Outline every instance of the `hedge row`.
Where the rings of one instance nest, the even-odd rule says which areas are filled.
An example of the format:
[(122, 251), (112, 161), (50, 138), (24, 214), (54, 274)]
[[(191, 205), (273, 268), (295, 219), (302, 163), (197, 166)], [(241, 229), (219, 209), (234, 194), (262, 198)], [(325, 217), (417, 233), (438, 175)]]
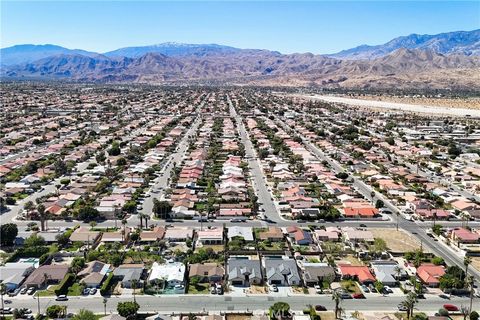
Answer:
[(31, 257), (38, 258), (45, 254), (49, 252), (49, 247), (45, 247), (41, 246), (43, 247), (25, 247), (17, 249), (13, 255), (8, 259), (8, 262), (12, 262), (16, 261), (20, 258), (29, 258)]
[(75, 276), (71, 273), (67, 273), (63, 280), (60, 283), (56, 288), (54, 291), (57, 296), (60, 295), (65, 294), (68, 292), (68, 288), (74, 283)]
[(110, 272), (107, 277), (107, 278), (103, 283), (100, 289), (101, 296), (102, 295), (106, 295), (110, 293), (110, 288), (113, 276), (113, 272)]

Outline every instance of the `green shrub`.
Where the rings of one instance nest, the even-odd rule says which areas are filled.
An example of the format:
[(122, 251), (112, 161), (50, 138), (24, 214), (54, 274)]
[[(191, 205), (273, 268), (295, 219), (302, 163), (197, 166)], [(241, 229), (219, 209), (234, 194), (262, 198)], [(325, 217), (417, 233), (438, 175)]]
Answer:
[(60, 295), (65, 294), (68, 292), (68, 288), (73, 284), (75, 277), (72, 273), (67, 273), (63, 280), (60, 283), (54, 291), (57, 296)]
[(65, 307), (64, 306), (56, 305), (50, 305), (46, 310), (46, 314), (48, 317), (53, 319), (56, 318), (60, 317), (64, 312), (65, 311)]
[(100, 291), (101, 295), (105, 295), (109, 293), (110, 293), (110, 288), (112, 281), (113, 275), (114, 277), (113, 272), (110, 272), (105, 280), (102, 285), (100, 289)]

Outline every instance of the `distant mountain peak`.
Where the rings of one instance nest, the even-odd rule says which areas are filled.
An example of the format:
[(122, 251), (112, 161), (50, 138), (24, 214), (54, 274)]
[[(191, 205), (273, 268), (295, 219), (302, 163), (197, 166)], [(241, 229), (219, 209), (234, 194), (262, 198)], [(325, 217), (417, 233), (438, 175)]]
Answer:
[(363, 59), (368, 60), (375, 59), (389, 54), (401, 48), (410, 49), (432, 50), (437, 53), (444, 54), (480, 55), (480, 29), (471, 31), (460, 31), (436, 34), (437, 35), (419, 34), (413, 33), (407, 36), (401, 36), (393, 39), (381, 45), (369, 46), (371, 45), (361, 45), (357, 47), (342, 51), (328, 56), (341, 59), (356, 60)]

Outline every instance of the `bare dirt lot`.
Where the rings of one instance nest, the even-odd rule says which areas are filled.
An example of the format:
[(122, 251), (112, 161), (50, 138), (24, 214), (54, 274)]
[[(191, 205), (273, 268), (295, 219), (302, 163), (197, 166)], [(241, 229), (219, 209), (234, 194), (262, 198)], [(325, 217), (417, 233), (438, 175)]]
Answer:
[(407, 233), (403, 231), (383, 228), (373, 228), (369, 229), (373, 234), (375, 238), (382, 238), (386, 243), (389, 249), (395, 252), (404, 252), (413, 251), (420, 248), (420, 244), (417, 240)]
[(479, 270), (480, 272), (480, 257), (472, 257), (471, 256), (472, 260), (471, 266), (477, 270)]

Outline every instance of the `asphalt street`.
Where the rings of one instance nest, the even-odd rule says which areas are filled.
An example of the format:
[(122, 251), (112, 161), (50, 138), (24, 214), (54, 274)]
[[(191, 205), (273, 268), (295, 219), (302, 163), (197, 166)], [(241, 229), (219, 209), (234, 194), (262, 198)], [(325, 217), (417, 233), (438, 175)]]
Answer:
[[(289, 296), (272, 295), (223, 296), (213, 295), (166, 295), (160, 296), (136, 295), (136, 301), (141, 305), (140, 312), (152, 311), (165, 313), (180, 312), (199, 312), (204, 310), (211, 311), (245, 311), (266, 310), (276, 302), (281, 301), (289, 303), (293, 311), (300, 311), (309, 305), (323, 305), (329, 310), (334, 310), (334, 303), (330, 295), (309, 295), (297, 294)], [(350, 312), (357, 310), (368, 311), (398, 311), (397, 307), (406, 297), (397, 295), (398, 296), (378, 296), (366, 299), (347, 299), (342, 301), (342, 308)], [(87, 307), (91, 311), (100, 313), (104, 311), (103, 298), (96, 297), (69, 297), (69, 301), (63, 302), (55, 301), (55, 297), (40, 297), (40, 308), (42, 313), (50, 305), (56, 304), (68, 306), (68, 312), (74, 312)], [(469, 299), (454, 297), (450, 299), (445, 299), (435, 296), (428, 297), (418, 302), (417, 309), (427, 312), (438, 311), (445, 303), (457, 305), (469, 306)], [(28, 296), (13, 300), (9, 307), (16, 308), (28, 308), (37, 313), (38, 307), (36, 297)], [(123, 297), (111, 296), (107, 302), (107, 312), (115, 312), (118, 302), (132, 301), (133, 297)], [(480, 303), (477, 298), (472, 305), (474, 310), (480, 310)]]

